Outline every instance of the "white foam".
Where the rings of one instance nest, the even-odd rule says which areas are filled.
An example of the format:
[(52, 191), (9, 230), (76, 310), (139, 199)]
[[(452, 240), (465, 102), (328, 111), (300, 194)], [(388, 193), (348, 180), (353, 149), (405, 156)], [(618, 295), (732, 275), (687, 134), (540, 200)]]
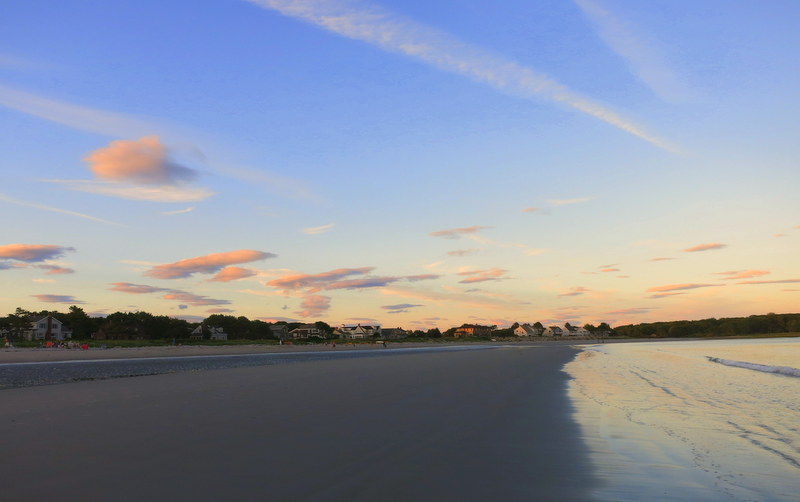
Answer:
[(762, 372), (779, 374), (794, 377), (800, 377), (800, 369), (786, 366), (778, 366), (764, 365), (755, 363), (731, 360), (708, 356), (706, 356), (709, 361), (733, 367), (737, 367)]

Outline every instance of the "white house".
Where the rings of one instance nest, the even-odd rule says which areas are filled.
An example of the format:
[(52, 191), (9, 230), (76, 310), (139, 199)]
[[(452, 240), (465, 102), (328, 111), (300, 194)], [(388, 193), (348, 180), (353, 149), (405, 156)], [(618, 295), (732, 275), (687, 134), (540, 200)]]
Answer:
[(60, 321), (49, 315), (38, 320), (31, 322), (31, 326), (24, 336), (28, 340), (48, 339), (63, 340), (72, 337), (72, 331)]
[(561, 336), (563, 335), (563, 331), (561, 327), (555, 326), (550, 326), (543, 331), (542, 335), (551, 337), (554, 336)]
[(565, 325), (562, 329), (564, 335), (569, 336), (589, 336), (591, 333), (587, 330), (585, 328), (571, 325), (567, 326)]
[(541, 336), (543, 331), (543, 330), (536, 328), (529, 324), (525, 323), (515, 328), (514, 333), (517, 336)]
[(381, 327), (378, 325), (366, 325), (362, 326), (361, 324), (353, 325), (345, 325), (343, 324), (338, 327), (335, 333), (344, 339), (361, 339), (370, 338), (376, 335), (381, 336)]

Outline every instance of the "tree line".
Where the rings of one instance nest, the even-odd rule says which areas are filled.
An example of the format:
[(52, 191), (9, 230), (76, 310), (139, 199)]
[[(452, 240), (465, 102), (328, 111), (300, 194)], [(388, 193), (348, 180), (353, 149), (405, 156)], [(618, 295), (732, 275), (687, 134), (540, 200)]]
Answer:
[(614, 328), (614, 332), (619, 336), (632, 338), (653, 337), (668, 337), (672, 338), (693, 337), (728, 336), (764, 334), (800, 333), (800, 314), (780, 314), (771, 313), (763, 315), (752, 315), (747, 317), (713, 318), (698, 320), (685, 320), (624, 325)]

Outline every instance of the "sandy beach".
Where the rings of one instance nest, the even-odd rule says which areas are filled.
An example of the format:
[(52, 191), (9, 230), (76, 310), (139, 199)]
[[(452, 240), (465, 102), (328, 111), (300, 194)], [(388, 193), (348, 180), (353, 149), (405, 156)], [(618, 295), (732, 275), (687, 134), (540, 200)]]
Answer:
[[(268, 345), (262, 344), (240, 345), (221, 345), (217, 346), (201, 345), (180, 345), (141, 347), (109, 348), (105, 349), (93, 348), (88, 350), (53, 348), (26, 348), (0, 349), (0, 364), (7, 363), (57, 361), (169, 357), (247, 354), (355, 350), (372, 350), (384, 348), (381, 344), (356, 344), (338, 343), (335, 347), (331, 344), (301, 345)], [(412, 343), (394, 344), (389, 343), (389, 347), (419, 347), (430, 346), (433, 344), (416, 344)]]
[(0, 415), (6, 431), (0, 438), (0, 468), (15, 481), (4, 485), (3, 500), (222, 500), (584, 500), (594, 483), (577, 427), (572, 421), (563, 367), (577, 352), (565, 344), (375, 357), (208, 371), (188, 372), (2, 390)]

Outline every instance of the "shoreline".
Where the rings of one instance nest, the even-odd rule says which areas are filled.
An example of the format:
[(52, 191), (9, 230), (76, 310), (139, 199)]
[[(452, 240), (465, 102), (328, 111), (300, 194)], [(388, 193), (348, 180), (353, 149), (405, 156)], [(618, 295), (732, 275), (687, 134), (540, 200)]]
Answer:
[(189, 344), (131, 347), (91, 348), (87, 350), (75, 349), (27, 347), (15, 348), (0, 348), (0, 364), (33, 362), (114, 359), (173, 357), (303, 352), (332, 352), (345, 350), (390, 350), (400, 348), (447, 346), (489, 345), (494, 346), (544, 347), (568, 345), (573, 346), (601, 345), (607, 344), (711, 340), (757, 339), (770, 338), (798, 338), (781, 336), (769, 337), (743, 337), (725, 336), (719, 337), (685, 338), (608, 338), (601, 342), (596, 339), (572, 338), (536, 340), (531, 340), (443, 342), (399, 342), (387, 341), (385, 349), (380, 342), (374, 343), (350, 343), (338, 340), (335, 348), (332, 344), (286, 345), (251, 344), (211, 345), (193, 345)]

